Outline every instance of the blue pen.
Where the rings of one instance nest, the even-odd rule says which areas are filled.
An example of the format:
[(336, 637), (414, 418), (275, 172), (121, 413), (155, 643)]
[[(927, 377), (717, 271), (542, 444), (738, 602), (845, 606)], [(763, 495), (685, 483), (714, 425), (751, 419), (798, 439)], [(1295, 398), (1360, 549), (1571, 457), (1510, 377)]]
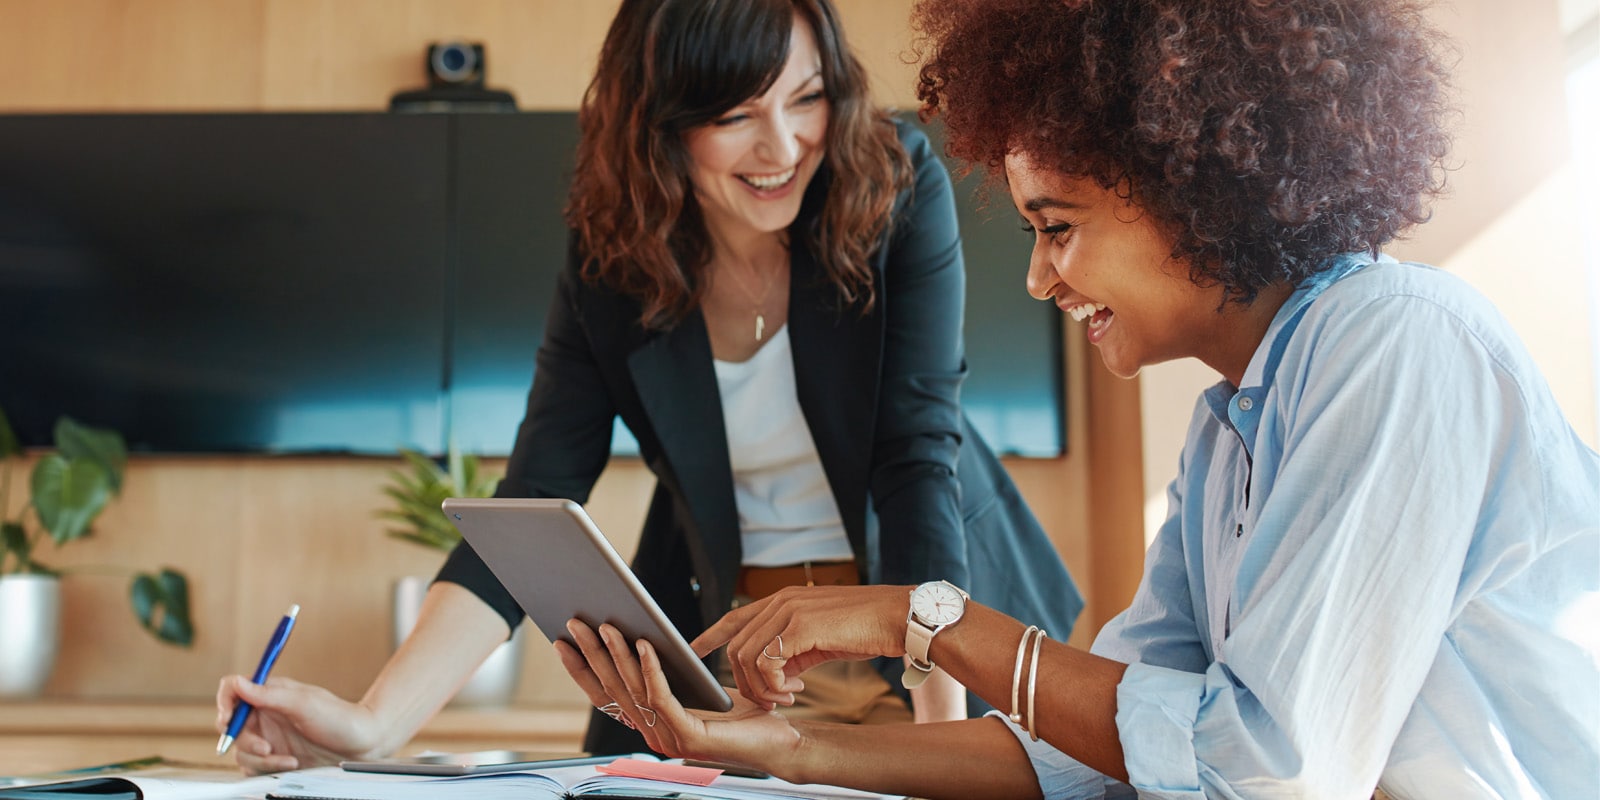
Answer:
[[(299, 609), (298, 603), (290, 607), (272, 635), (259, 664), (252, 678), (253, 683), (260, 684), (264, 682), (282, 650), (295, 623)], [(252, 708), (251, 705), (241, 700), (235, 706), (226, 732), (220, 738), (217, 747), (217, 754), (222, 755), (227, 752), (244, 725)]]

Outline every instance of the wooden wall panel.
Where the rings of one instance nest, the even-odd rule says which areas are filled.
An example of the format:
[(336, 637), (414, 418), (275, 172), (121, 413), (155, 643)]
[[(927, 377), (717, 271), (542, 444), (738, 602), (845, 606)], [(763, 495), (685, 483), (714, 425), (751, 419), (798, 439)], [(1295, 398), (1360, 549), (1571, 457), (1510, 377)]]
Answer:
[(521, 108), (532, 110), (576, 109), (592, 72), (606, 30), (616, 7), (616, 2), (553, 0), (486, 0), (454, 3), (429, 0), (271, 0), (267, 14), (263, 107), (279, 109), (383, 109), (393, 92), (425, 86), (424, 56), (428, 42), (457, 39), (485, 44), (488, 87), (513, 91)]
[(909, 22), (909, 10), (912, 4), (904, 0), (836, 0), (848, 41), (870, 77), (875, 100), (882, 104), (913, 110), (917, 104), (914, 90), (916, 69), (911, 60), (912, 31)]
[(7, 76), (0, 91), (0, 111), (196, 110), (244, 110), (260, 108), (265, 37), (262, 25), (268, 0), (0, 0), (0, 75)]

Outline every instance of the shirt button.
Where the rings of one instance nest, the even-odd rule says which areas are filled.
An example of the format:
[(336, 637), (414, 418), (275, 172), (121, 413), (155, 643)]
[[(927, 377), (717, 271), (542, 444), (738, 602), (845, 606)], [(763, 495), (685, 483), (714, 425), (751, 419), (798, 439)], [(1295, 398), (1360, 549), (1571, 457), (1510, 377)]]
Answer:
[(1246, 396), (1240, 398), (1238, 402), (1238, 406), (1241, 411), (1248, 412), (1252, 410), (1253, 406), (1253, 401), (1251, 397)]

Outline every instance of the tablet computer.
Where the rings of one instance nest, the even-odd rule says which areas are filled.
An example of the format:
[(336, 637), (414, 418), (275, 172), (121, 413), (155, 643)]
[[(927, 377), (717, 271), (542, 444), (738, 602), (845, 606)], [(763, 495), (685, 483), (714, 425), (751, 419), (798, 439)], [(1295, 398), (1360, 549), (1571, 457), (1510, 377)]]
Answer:
[(443, 511), (549, 641), (572, 641), (564, 626), (574, 617), (594, 627), (606, 622), (618, 628), (630, 642), (647, 639), (657, 651), (673, 693), (685, 707), (717, 711), (731, 709), (732, 700), (579, 504), (566, 499), (450, 498), (443, 501)]
[(590, 764), (603, 764), (615, 760), (618, 756), (599, 756), (582, 753), (535, 752), (511, 750), (489, 750), (463, 753), (432, 753), (412, 756), (365, 760), (342, 761), (340, 765), (345, 771), (444, 776), (463, 776), (498, 772), (521, 771)]

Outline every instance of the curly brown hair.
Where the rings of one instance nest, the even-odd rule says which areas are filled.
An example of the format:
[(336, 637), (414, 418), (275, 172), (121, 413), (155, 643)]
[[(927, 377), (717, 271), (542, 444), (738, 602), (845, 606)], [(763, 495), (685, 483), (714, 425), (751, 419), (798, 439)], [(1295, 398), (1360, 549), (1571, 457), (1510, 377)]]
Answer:
[(1175, 240), (1173, 255), (1191, 264), (1191, 280), (1202, 286), (1222, 285), (1228, 298), (1247, 303), (1274, 282), (1295, 283), (1325, 267), (1332, 254), (1376, 251), (1406, 228), (1429, 218), (1428, 202), (1443, 189), (1448, 146), (1446, 41), (1425, 21), (1420, 3), (1407, 0), (921, 0), (913, 15), (923, 58), (918, 89), (924, 121), (940, 116), (948, 130), (947, 153), (987, 168), (993, 182), (1003, 182), (1006, 153), (1023, 152), (1042, 168), (1091, 179), (1138, 202)]
[(889, 117), (871, 103), (865, 71), (847, 47), (836, 11), (828, 0), (624, 0), (605, 39), (597, 69), (579, 112), (580, 140), (565, 216), (584, 259), (583, 276), (640, 300), (642, 325), (650, 329), (671, 328), (701, 301), (712, 247), (690, 180), (685, 134), (768, 90), (782, 72), (788, 57), (790, 36), (796, 13), (811, 25), (821, 54), (823, 83), (830, 110), (826, 159), (807, 191), (805, 208), (821, 207), (814, 226), (789, 232), (802, 237), (845, 303), (870, 309), (875, 297), (869, 258), (888, 225), (895, 194), (910, 183), (910, 165)]

